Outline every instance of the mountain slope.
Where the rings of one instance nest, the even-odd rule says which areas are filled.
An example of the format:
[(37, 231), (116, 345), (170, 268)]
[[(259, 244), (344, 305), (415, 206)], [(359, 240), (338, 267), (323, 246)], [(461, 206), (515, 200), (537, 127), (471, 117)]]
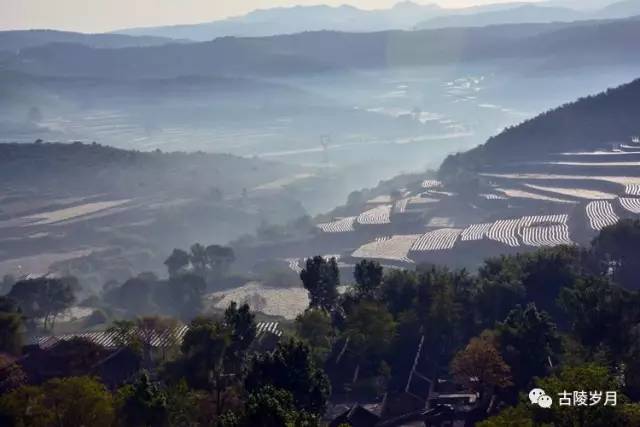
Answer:
[(640, 62), (640, 52), (635, 48), (634, 40), (640, 39), (640, 20), (592, 21), (569, 24), (528, 24), (415, 31), (411, 32), (393, 31), (361, 34), (332, 32), (313, 32), (263, 38), (223, 38), (203, 43), (177, 44), (142, 48), (98, 49), (75, 45), (54, 45), (35, 47), (5, 58), (1, 64), (7, 69), (36, 74), (63, 76), (91, 76), (117, 78), (173, 77), (183, 75), (280, 76), (362, 68), (386, 68), (410, 66), (452, 64), (509, 59), (519, 60), (533, 60), (556, 67), (591, 65), (611, 66), (618, 64), (636, 64)]
[(489, 139), (485, 144), (467, 152), (449, 157), (442, 165), (441, 172), (443, 176), (451, 176), (462, 170), (477, 170), (489, 165), (496, 165), (515, 160), (527, 160), (542, 159), (555, 153), (563, 152), (595, 150), (601, 148), (609, 148), (615, 142), (628, 141), (631, 136), (640, 134), (640, 124), (637, 119), (640, 115), (640, 78), (630, 83), (593, 96), (587, 97), (542, 114), (517, 126), (507, 129), (498, 135)]
[(12, 51), (55, 43), (72, 43), (97, 48), (109, 48), (140, 47), (160, 45), (176, 41), (162, 37), (141, 36), (136, 37), (118, 34), (89, 34), (49, 30), (26, 30), (24, 31), (0, 31), (0, 50), (8, 50)]
[(553, 7), (545, 7), (531, 4), (511, 8), (472, 14), (459, 15), (452, 15), (437, 17), (417, 25), (420, 29), (433, 28), (479, 26), (520, 23), (541, 23), (558, 21), (562, 21), (566, 22), (584, 19), (589, 16), (584, 13), (567, 8)]
[(197, 24), (127, 29), (116, 31), (120, 34), (137, 35), (149, 35), (174, 38), (182, 38), (198, 41), (207, 41), (220, 37), (230, 36), (247, 37), (260, 37), (309, 31), (333, 31), (366, 32), (396, 29), (409, 29), (417, 22), (443, 13), (443, 9), (435, 5), (420, 5), (406, 1), (398, 4), (390, 9), (368, 11), (345, 5), (337, 7), (322, 5), (285, 7), (257, 10), (246, 15), (213, 22)]

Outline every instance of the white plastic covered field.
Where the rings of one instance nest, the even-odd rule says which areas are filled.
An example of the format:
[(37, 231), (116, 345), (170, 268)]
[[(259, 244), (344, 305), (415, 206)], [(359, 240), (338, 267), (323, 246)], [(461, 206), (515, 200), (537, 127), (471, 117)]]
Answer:
[(536, 247), (552, 247), (558, 245), (569, 245), (573, 244), (569, 236), (569, 230), (567, 225), (563, 224), (556, 224), (552, 225), (542, 225), (524, 228), (521, 233), (523, 244)]
[(426, 233), (419, 237), (413, 244), (410, 251), (431, 251), (452, 249), (462, 231), (461, 229), (449, 228), (445, 228)]
[(621, 206), (628, 211), (629, 211), (635, 214), (640, 214), (640, 199), (636, 198), (625, 198), (623, 197), (619, 199)]
[(434, 189), (442, 187), (442, 182), (438, 180), (424, 180), (421, 185), (422, 185), (422, 188), (429, 189)]
[(318, 226), (323, 232), (328, 233), (344, 233), (354, 231), (354, 225), (356, 221), (357, 217), (348, 217), (328, 223), (318, 224)]
[(552, 246), (562, 244), (572, 244), (567, 224), (568, 220), (568, 215), (564, 214), (554, 215), (526, 216), (521, 218), (500, 220), (496, 221), (489, 229), (486, 234), (489, 239), (504, 243), (512, 247), (517, 247), (523, 244), (536, 247)]
[(391, 223), (390, 218), (391, 213), (392, 205), (382, 205), (364, 212), (357, 217), (357, 223), (364, 225), (378, 225), (387, 224)]
[(477, 241), (481, 240), (485, 238), (489, 230), (493, 225), (493, 223), (484, 223), (482, 224), (473, 224), (469, 226), (464, 230), (462, 232), (460, 236), (461, 241)]
[(581, 188), (550, 187), (530, 184), (524, 184), (528, 187), (533, 189), (557, 194), (562, 195), (590, 200), (612, 200), (618, 197), (615, 194), (594, 190), (589, 190)]
[(599, 231), (608, 226), (616, 224), (619, 220), (619, 217), (615, 214), (612, 203), (605, 201), (593, 201), (586, 205), (586, 213), (590, 223), (590, 227), (594, 230)]
[(640, 185), (636, 184), (626, 185), (625, 191), (627, 195), (640, 196)]
[(390, 238), (385, 240), (375, 241), (365, 244), (352, 253), (353, 258), (361, 258), (382, 259), (399, 261), (403, 262), (412, 263), (408, 256), (409, 251), (416, 240), (422, 236), (419, 235), (395, 235)]

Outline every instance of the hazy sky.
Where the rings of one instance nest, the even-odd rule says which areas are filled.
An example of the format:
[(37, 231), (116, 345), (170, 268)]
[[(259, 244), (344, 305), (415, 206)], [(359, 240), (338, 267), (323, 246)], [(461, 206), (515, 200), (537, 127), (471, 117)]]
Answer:
[[(366, 9), (386, 8), (396, 3), (396, 0), (177, 0), (0, 0), (0, 29), (48, 28), (88, 32), (99, 32), (130, 27), (204, 22), (246, 13), (257, 8), (266, 8), (279, 6), (308, 5), (321, 3), (333, 5), (349, 4)], [(514, 0), (439, 0), (434, 1), (444, 7), (462, 7), (477, 4), (508, 2)], [(418, 1), (418, 3), (434, 3), (427, 0)]]

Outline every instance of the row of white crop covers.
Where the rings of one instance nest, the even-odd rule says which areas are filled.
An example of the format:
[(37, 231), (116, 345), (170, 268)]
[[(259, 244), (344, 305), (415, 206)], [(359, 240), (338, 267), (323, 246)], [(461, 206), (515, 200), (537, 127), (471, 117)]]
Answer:
[(501, 220), (491, 223), (471, 225), (465, 229), (447, 228), (436, 230), (420, 235), (396, 235), (382, 239), (377, 239), (358, 248), (351, 256), (358, 258), (366, 258), (387, 259), (399, 261), (410, 262), (409, 253), (414, 252), (439, 251), (452, 249), (458, 241), (479, 241), (485, 239), (497, 241), (513, 247), (524, 245), (536, 247), (554, 246), (564, 244), (572, 244), (569, 234), (568, 225), (568, 215), (548, 215), (546, 216), (530, 216), (514, 219)]
[[(613, 202), (603, 200), (589, 202), (586, 207), (586, 214), (591, 228), (598, 231), (608, 226), (616, 224), (620, 219), (614, 210)], [(617, 199), (621, 207), (627, 211), (640, 216), (640, 199), (636, 198), (622, 197)]]
[(368, 225), (383, 225), (391, 223), (391, 215), (392, 205), (382, 205), (366, 211), (357, 216), (346, 217), (332, 222), (319, 224), (317, 225), (324, 233), (341, 233), (353, 231), (355, 230), (355, 224)]

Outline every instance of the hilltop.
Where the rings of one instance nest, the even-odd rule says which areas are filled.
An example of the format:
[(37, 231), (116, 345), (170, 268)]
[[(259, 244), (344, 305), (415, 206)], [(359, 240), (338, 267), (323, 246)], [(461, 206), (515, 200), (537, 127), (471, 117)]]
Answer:
[(574, 151), (585, 151), (610, 148), (613, 144), (623, 142), (640, 133), (640, 126), (637, 119), (640, 115), (640, 79), (596, 95), (583, 98), (539, 115), (516, 126), (506, 129), (477, 148), (447, 158), (441, 168), (441, 175), (445, 177), (453, 175), (459, 169), (477, 170), (485, 166), (498, 165), (515, 160), (540, 159), (558, 153)]

